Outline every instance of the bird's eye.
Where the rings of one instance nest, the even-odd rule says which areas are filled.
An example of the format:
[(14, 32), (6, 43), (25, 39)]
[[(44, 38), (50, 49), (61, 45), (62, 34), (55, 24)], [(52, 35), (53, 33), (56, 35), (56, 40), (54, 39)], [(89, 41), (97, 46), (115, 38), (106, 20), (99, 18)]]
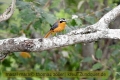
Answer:
[(60, 21), (61, 24), (63, 21)]

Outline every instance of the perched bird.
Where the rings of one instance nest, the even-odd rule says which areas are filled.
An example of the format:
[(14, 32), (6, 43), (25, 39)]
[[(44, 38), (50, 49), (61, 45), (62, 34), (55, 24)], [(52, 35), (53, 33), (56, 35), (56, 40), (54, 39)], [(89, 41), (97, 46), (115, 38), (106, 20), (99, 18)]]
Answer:
[(62, 18), (60, 19), (52, 25), (49, 31), (44, 37), (45, 38), (49, 37), (51, 33), (54, 33), (59, 32), (65, 29), (66, 23), (66, 19), (64, 18)]

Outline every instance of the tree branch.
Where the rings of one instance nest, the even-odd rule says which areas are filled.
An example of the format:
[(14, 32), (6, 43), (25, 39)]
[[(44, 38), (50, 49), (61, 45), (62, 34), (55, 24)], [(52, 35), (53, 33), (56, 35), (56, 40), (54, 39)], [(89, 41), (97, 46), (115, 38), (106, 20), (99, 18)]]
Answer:
[(12, 15), (13, 14), (16, 1), (17, 0), (12, 0), (12, 3), (11, 4), (1, 16), (0, 14), (0, 22), (3, 21), (4, 21), (10, 18)]
[[(120, 39), (120, 35), (117, 34), (120, 34), (120, 30), (118, 29), (103, 29), (105, 30), (100, 30), (92, 33), (82, 34), (70, 35), (68, 34), (64, 35), (60, 35), (56, 37), (48, 38), (43, 38), (33, 39), (29, 39), (24, 37), (12, 38), (1, 40), (0, 41), (0, 51), (3, 52), (14, 52), (29, 51), (41, 51), (51, 49), (58, 47), (67, 46), (65, 45), (70, 45), (82, 42), (90, 42), (95, 41), (101, 39), (109, 38), (110, 39)], [(83, 29), (79, 29), (78, 31), (81, 30)], [(75, 32), (77, 33), (77, 31)]]
[(108, 28), (108, 27), (110, 23), (111, 22), (117, 17), (120, 15), (120, 5), (118, 5), (118, 6), (103, 16), (96, 24), (97, 26), (94, 27), (100, 29), (104, 29)]
[(109, 23), (113, 20), (118, 16), (120, 15), (120, 5), (118, 6), (109, 12), (105, 15), (96, 23), (92, 25), (88, 26), (85, 28), (83, 28), (71, 31), (71, 32), (64, 35), (60, 35), (55, 37), (49, 38), (30, 39), (29, 39), (25, 37), (12, 38), (1, 40), (0, 41), (0, 53), (1, 51), (0, 55), (2, 53), (14, 52), (29, 51), (27, 52), (32, 51), (41, 51), (51, 49), (58, 47), (67, 46), (65, 45), (70, 45), (82, 42), (91, 42), (101, 39), (109, 38), (110, 39), (120, 39), (120, 29), (108, 29), (108, 27)]

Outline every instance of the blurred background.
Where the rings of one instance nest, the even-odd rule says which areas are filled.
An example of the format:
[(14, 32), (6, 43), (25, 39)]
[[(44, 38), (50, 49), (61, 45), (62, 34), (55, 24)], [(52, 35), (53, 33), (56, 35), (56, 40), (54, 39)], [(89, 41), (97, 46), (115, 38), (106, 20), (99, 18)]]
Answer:
[[(107, 70), (109, 73), (109, 77), (102, 79), (91, 78), (85, 79), (83, 80), (120, 80), (120, 52), (119, 47), (120, 49), (120, 44), (119, 40), (103, 39), (105, 40), (99, 40), (95, 42), (87, 43), (78, 43), (76, 44), (53, 49), (39, 52), (30, 52), (31, 57), (25, 58), (24, 58), (20, 56), (20, 52), (16, 52), (12, 53), (5, 58), (5, 60), (1, 61), (0, 66), (1, 73), (0, 74), (0, 79), (3, 80), (59, 80), (59, 78), (48, 78), (50, 77), (42, 78), (32, 77), (26, 78), (22, 78), (18, 77), (14, 78), (5, 78), (2, 73), (5, 71), (26, 71), (24, 70), (31, 71), (86, 71), (97, 71), (95, 70), (102, 71)], [(67, 20), (67, 26), (65, 30), (57, 34), (58, 35), (65, 34), (71, 31), (79, 28), (83, 28), (89, 25), (91, 25), (95, 23), (105, 14), (115, 7), (120, 4), (120, 0), (17, 0), (16, 5), (15, 11), (11, 18), (6, 21), (1, 22), (0, 25), (0, 39), (3, 39), (17, 37), (21, 36), (25, 34), (27, 38), (43, 38), (44, 35), (49, 31), (50, 27), (54, 22), (60, 18), (66, 18)], [(12, 0), (0, 0), (0, 14), (2, 14), (9, 6)], [(109, 28), (116, 29), (120, 28), (120, 16), (118, 16), (109, 26)], [(84, 79), (72, 78), (73, 79), (68, 78), (61, 78), (64, 80), (82, 80)]]

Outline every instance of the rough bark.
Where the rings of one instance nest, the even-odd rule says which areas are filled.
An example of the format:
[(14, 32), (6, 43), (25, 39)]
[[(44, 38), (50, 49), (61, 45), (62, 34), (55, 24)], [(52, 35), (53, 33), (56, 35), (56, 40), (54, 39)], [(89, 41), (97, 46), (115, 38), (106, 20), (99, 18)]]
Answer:
[[(16, 0), (12, 0), (12, 3), (11, 4), (5, 11), (1, 16), (0, 14), (0, 22), (4, 21), (10, 18), (14, 12), (14, 8), (15, 6)], [(2, 50), (0, 54), (0, 59), (4, 59), (2, 58), (6, 57), (7, 53), (6, 52), (2, 52)]]
[(49, 38), (45, 38), (31, 39), (24, 37), (12, 38), (1, 40), (0, 41), (0, 52), (12, 52), (27, 51), (41, 51), (51, 49), (58, 47), (67, 46), (65, 45), (70, 45), (82, 42), (91, 42), (101, 39), (108, 39), (106, 38), (113, 39), (120, 39), (120, 30), (118, 29), (106, 29), (93, 32), (87, 33), (79, 33), (85, 29), (79, 29), (74, 31), (75, 32), (73, 35), (73, 32), (71, 32), (65, 35), (60, 35), (55, 37)]
[(4, 21), (10, 18), (14, 12), (14, 8), (15, 6), (16, 0), (12, 0), (12, 3), (11, 4), (1, 16), (0, 14), (0, 22), (3, 21)]

